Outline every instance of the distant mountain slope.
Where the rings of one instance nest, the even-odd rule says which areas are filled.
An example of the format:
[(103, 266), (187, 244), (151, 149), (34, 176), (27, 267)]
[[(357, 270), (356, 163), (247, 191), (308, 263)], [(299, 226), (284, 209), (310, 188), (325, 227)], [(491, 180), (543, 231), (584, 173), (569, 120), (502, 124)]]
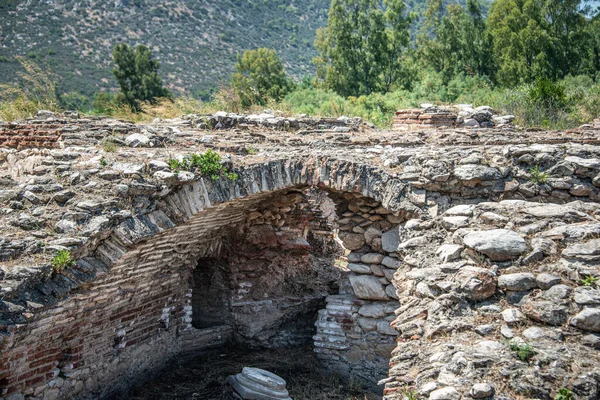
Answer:
[(166, 84), (175, 91), (194, 94), (228, 81), (233, 68), (236, 54), (250, 48), (265, 47), (275, 48), (284, 62), (288, 72), (298, 78), (312, 72), (313, 42), (316, 29), (326, 24), (329, 0), (0, 0), (0, 82), (14, 81), (19, 65), (14, 56), (25, 56), (49, 68), (57, 76), (59, 92), (77, 91), (86, 95), (116, 87), (111, 73), (112, 63), (111, 50), (116, 43), (124, 42), (132, 45), (140, 43), (148, 45), (161, 62), (161, 74)]
[[(0, 0), (0, 83), (15, 82), (20, 66), (15, 57), (22, 56), (41, 65), (54, 74), (59, 93), (78, 92), (91, 97), (96, 91), (116, 89), (116, 83), (112, 75), (112, 49), (115, 44), (123, 42), (133, 45), (141, 43), (149, 46), (161, 63), (160, 73), (167, 85), (176, 92), (199, 95), (228, 81), (234, 67), (236, 55), (248, 49), (263, 47), (274, 48), (283, 60), (288, 73), (297, 78), (313, 73), (312, 58), (317, 54), (313, 46), (316, 29), (326, 24), (330, 0)], [(405, 0), (409, 10), (422, 14), (427, 0)], [(492, 0), (481, 0), (486, 11)], [(600, 5), (600, 0), (596, 0), (586, 3), (595, 7)], [(422, 22), (418, 21), (413, 28), (413, 37)], [(447, 3), (457, 1), (464, 5), (467, 0), (443, 0)]]

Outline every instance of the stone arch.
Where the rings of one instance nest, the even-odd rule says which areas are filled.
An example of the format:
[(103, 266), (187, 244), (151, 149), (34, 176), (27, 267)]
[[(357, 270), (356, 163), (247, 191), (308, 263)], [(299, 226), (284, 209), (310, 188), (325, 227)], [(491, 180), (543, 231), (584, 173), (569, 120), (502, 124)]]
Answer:
[[(75, 386), (59, 390), (59, 394), (99, 396), (107, 393), (101, 384), (118, 376), (135, 376), (140, 367), (153, 369), (163, 359), (183, 352), (222, 344), (232, 335), (231, 326), (221, 325), (201, 330), (193, 329), (192, 293), (180, 283), (188, 280), (194, 265), (200, 258), (217, 257), (224, 252), (223, 230), (243, 222), (248, 209), (256, 207), (270, 198), (308, 187), (318, 187), (342, 198), (345, 192), (370, 199), (391, 212), (415, 213), (419, 209), (407, 200), (407, 186), (394, 177), (371, 166), (322, 158), (310, 158), (301, 160), (277, 160), (239, 168), (237, 180), (179, 179), (167, 183), (167, 189), (155, 208), (145, 213), (125, 218), (112, 227), (102, 225), (87, 244), (76, 250), (77, 266), (71, 270), (30, 284), (20, 297), (30, 299), (12, 318), (27, 323), (12, 332), (4, 347), (17, 343), (33, 346), (49, 354), (39, 368), (9, 378), (5, 387), (6, 393), (71, 375), (75, 370), (82, 377)], [(360, 329), (356, 318), (358, 309), (370, 301), (341, 296), (330, 300), (320, 317), (321, 325), (315, 339), (323, 343), (321, 355), (326, 360), (339, 359), (339, 352), (351, 351), (352, 330)], [(87, 338), (74, 349), (63, 334), (70, 323)], [(348, 360), (335, 363), (338, 369), (348, 362), (363, 363), (364, 348), (349, 355)], [(375, 366), (363, 367), (362, 375), (372, 380), (384, 377), (368, 371)], [(74, 362), (61, 362), (66, 346)], [(39, 337), (32, 333), (49, 331), (56, 332), (51, 335)], [(137, 368), (133, 368), (131, 354), (135, 354)], [(19, 360), (15, 360), (10, 367), (19, 367)], [(343, 336), (344, 344), (335, 341)], [(38, 310), (28, 315), (37, 304)], [(109, 389), (118, 390), (118, 384)], [(365, 341), (362, 336), (355, 341)]]

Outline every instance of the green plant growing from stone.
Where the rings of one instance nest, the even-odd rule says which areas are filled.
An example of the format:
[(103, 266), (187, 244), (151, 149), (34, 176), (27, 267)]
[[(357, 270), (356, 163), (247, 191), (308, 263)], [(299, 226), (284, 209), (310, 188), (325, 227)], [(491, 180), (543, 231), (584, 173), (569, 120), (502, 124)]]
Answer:
[(222, 176), (230, 180), (235, 180), (238, 178), (237, 174), (227, 171), (221, 162), (221, 156), (216, 152), (210, 149), (201, 154), (194, 153), (180, 160), (171, 158), (167, 161), (170, 169), (176, 172), (181, 170), (198, 172), (202, 176), (207, 176), (214, 180), (215, 180)]
[(549, 178), (548, 174), (540, 170), (539, 166), (535, 165), (537, 166), (535, 166), (529, 170), (529, 172), (531, 176), (530, 181), (537, 184), (544, 184), (548, 182)]
[(529, 344), (522, 344), (512, 343), (508, 345), (510, 346), (510, 350), (515, 352), (515, 356), (520, 360), (524, 362), (528, 362), (535, 354), (533, 347)]
[(105, 157), (101, 157), (99, 161), (99, 163), (102, 167), (106, 167), (108, 164), (108, 162)]
[(103, 150), (110, 153), (115, 152), (117, 148), (117, 145), (113, 142), (109, 141), (105, 141), (103, 144)]
[(581, 284), (584, 286), (595, 286), (600, 278), (590, 275), (586, 277), (582, 279), (581, 280)]
[(245, 149), (247, 154), (250, 155), (255, 155), (259, 152), (258, 151), (255, 147), (251, 146), (247, 146)]
[(405, 400), (418, 400), (418, 398), (417, 394), (415, 390), (406, 390), (403, 394)]
[(190, 167), (189, 162), (187, 158), (183, 158), (182, 160), (171, 158), (167, 161), (169, 168), (175, 172), (178, 172), (182, 170), (187, 171), (191, 168)]
[(71, 252), (67, 250), (59, 250), (54, 256), (51, 260), (51, 265), (54, 272), (57, 273), (62, 271), (67, 268), (71, 267), (75, 265), (75, 261), (72, 257)]
[(554, 400), (573, 400), (573, 393), (570, 389), (566, 388), (562, 387), (564, 388), (559, 389), (555, 397), (554, 396)]

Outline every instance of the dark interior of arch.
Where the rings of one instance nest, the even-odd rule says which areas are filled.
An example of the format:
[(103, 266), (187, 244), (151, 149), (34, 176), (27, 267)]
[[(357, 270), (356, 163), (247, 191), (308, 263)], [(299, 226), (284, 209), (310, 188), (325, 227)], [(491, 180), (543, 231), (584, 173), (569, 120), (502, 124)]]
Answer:
[(278, 193), (247, 210), (244, 221), (236, 226), (230, 227), (223, 232), (221, 252), (217, 256), (199, 258), (191, 275), (192, 301), (192, 327), (199, 329), (228, 325), (233, 328), (232, 342), (256, 347), (266, 347), (296, 345), (311, 342), (316, 332), (315, 324), (319, 310), (325, 308), (325, 297), (339, 293), (339, 282), (344, 270), (335, 267), (335, 259), (342, 254), (343, 249), (334, 241), (334, 227), (335, 215), (333, 203), (324, 192), (307, 190), (295, 190)]
[[(386, 210), (378, 202), (354, 193), (341, 193), (313, 188), (301, 188), (278, 192), (246, 207), (243, 222), (223, 229), (219, 254), (203, 257), (197, 260), (190, 278), (192, 305), (192, 327), (200, 330), (226, 326), (231, 329), (230, 343), (251, 347), (282, 347), (312, 344), (321, 367), (374, 384), (387, 376), (390, 354), (395, 345), (395, 332), (389, 327), (397, 302), (392, 282), (393, 265), (381, 266), (384, 255), (380, 236), (402, 219)], [(376, 292), (356, 297), (350, 276), (356, 276), (378, 286)], [(375, 259), (369, 264), (357, 262), (364, 271), (348, 270), (348, 255), (355, 258), (357, 254), (369, 254)]]

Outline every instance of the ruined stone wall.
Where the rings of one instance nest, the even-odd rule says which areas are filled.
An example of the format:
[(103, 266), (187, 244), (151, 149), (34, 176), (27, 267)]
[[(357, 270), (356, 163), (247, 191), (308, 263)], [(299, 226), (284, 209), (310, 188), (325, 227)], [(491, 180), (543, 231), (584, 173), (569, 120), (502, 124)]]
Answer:
[(335, 290), (341, 273), (334, 265), (332, 256), (312, 247), (307, 238), (309, 228), (316, 218), (307, 197), (301, 190), (276, 195), (260, 204), (259, 208), (248, 212), (243, 223), (227, 238), (229, 244), (222, 258), (226, 265), (228, 306), (233, 320), (234, 338), (237, 343), (257, 347), (271, 347), (303, 344), (312, 339), (318, 309), (323, 308), (324, 298)]
[[(19, 394), (48, 398), (98, 398), (123, 388), (142, 375), (142, 371), (158, 369), (164, 361), (177, 355), (223, 345), (230, 341), (257, 346), (295, 345), (311, 340), (318, 309), (323, 307), (324, 298), (333, 290), (329, 285), (339, 280), (339, 271), (334, 270), (331, 256), (325, 255), (326, 263), (316, 262), (306, 235), (313, 219), (311, 206), (301, 191), (275, 194), (271, 198), (234, 206), (230, 204), (202, 213), (184, 225), (157, 235), (148, 242), (127, 251), (132, 235), (142, 227), (127, 223), (90, 256), (79, 259), (77, 266), (54, 280), (37, 286), (35, 290), (56, 297), (71, 286), (76, 275), (95, 271), (96, 279), (86, 290), (39, 313), (28, 325), (11, 327), (7, 338), (2, 343), (3, 364), (1, 374), (3, 395)], [(194, 311), (193, 272), (206, 257), (223, 261), (228, 267), (224, 286), (227, 303), (220, 311), (232, 317), (210, 327), (194, 328)], [(165, 228), (171, 227), (163, 213), (155, 213), (150, 219)], [(30, 300), (27, 305), (33, 309), (45, 307)]]
[(405, 110), (398, 110), (393, 118), (393, 130), (403, 130), (421, 127), (447, 127), (455, 125), (457, 114), (449, 111), (417, 109), (409, 109)]
[[(174, 251), (169, 258), (162, 254), (159, 262), (152, 258), (152, 249), (162, 241), (158, 238), (151, 244), (112, 267), (108, 273), (99, 274), (107, 269), (106, 264), (96, 258), (85, 258), (78, 261), (78, 266), (63, 277), (64, 285), (72, 284), (71, 277), (95, 269), (99, 275), (97, 281), (85, 290), (40, 313), (27, 325), (14, 327), (2, 343), (3, 367), (2, 392), (6, 396), (16, 392), (31, 396), (58, 399), (79, 395), (84, 398), (97, 398), (107, 393), (124, 388), (128, 380), (136, 380), (143, 371), (159, 368), (164, 361), (183, 351), (188, 351), (223, 345), (231, 336), (231, 327), (223, 326), (202, 330), (191, 329), (191, 293), (189, 284), (191, 270), (181, 265)], [(37, 288), (51, 295), (59, 295), (65, 288), (58, 285), (48, 284)], [(218, 251), (219, 242), (196, 243)], [(44, 307), (31, 300), (30, 307)]]
[(342, 372), (349, 376), (360, 377), (374, 383), (387, 376), (388, 364), (391, 352), (394, 348), (397, 332), (390, 328), (390, 322), (395, 318), (394, 311), (397, 305), (395, 288), (392, 283), (393, 275), (400, 263), (399, 259), (389, 257), (382, 243), (382, 235), (404, 219), (393, 214), (378, 202), (364, 197), (358, 194), (335, 195), (337, 205), (339, 236), (344, 246), (349, 252), (347, 256), (349, 272), (342, 283), (339, 295), (328, 296), (326, 309), (320, 311), (315, 339), (315, 351), (320, 359), (333, 370)]
[[(166, 356), (221, 343), (235, 333), (228, 327), (208, 332), (194, 330), (190, 288), (191, 273), (203, 257), (230, 258), (242, 283), (260, 281), (262, 268), (271, 268), (264, 260), (252, 271), (241, 270), (248, 260), (228, 251), (230, 228), (241, 227), (241, 239), (269, 220), (279, 247), (285, 225), (277, 226), (283, 210), (248, 224), (247, 217), (281, 192), (315, 186), (327, 190), (338, 208), (340, 238), (348, 249), (348, 269), (339, 285), (339, 294), (329, 296), (317, 322), (316, 341), (326, 364), (341, 366), (353, 374), (376, 378), (390, 344), (395, 340), (384, 396), (398, 400), (411, 391), (430, 400), (497, 397), (550, 399), (564, 386), (584, 400), (598, 398), (599, 296), (594, 279), (599, 278), (597, 232), (600, 162), (599, 146), (572, 143), (523, 145), (411, 146), (350, 146), (343, 136), (329, 143), (310, 137), (310, 157), (284, 148), (301, 140), (302, 135), (286, 138), (282, 132), (270, 138), (270, 151), (250, 159), (234, 158), (238, 180), (209, 179), (188, 171), (171, 171), (165, 160), (208, 138), (183, 131), (184, 145), (171, 152), (133, 146), (111, 153), (96, 147), (2, 152), (1, 222), (3, 227), (0, 305), (1, 354), (0, 381), (5, 398), (68, 396), (95, 397), (161, 365)], [(58, 249), (69, 249), (78, 260), (77, 266), (53, 274), (48, 261)], [(589, 140), (594, 132), (550, 136), (553, 141)], [(521, 360), (516, 350), (526, 343), (535, 352)], [(250, 243), (270, 258), (273, 253), (263, 242)], [(261, 294), (254, 285), (245, 299), (258, 302)], [(313, 239), (295, 228), (293, 238)], [(296, 256), (307, 261), (305, 249), (294, 249)], [(269, 343), (270, 335), (246, 335)], [(235, 132), (229, 142), (239, 148), (239, 135)], [(294, 217), (292, 227), (303, 226)], [(284, 282), (297, 283), (288, 274)], [(284, 257), (272, 267), (288, 262)]]
[(554, 399), (560, 389), (569, 390), (576, 399), (598, 399), (600, 381), (599, 336), (592, 332), (600, 332), (599, 290), (593, 285), (586, 285), (585, 277), (598, 276), (598, 239), (592, 239), (600, 226), (597, 218), (600, 207), (597, 203), (574, 202), (563, 205), (549, 205), (516, 200), (453, 206), (438, 216), (408, 220), (397, 232), (397, 252), (402, 255), (403, 265), (393, 276), (401, 306), (394, 313), (398, 316), (391, 324), (399, 333), (397, 349), (393, 350), (384, 399), (402, 399), (408, 393), (428, 399), (491, 398), (521, 398)]

